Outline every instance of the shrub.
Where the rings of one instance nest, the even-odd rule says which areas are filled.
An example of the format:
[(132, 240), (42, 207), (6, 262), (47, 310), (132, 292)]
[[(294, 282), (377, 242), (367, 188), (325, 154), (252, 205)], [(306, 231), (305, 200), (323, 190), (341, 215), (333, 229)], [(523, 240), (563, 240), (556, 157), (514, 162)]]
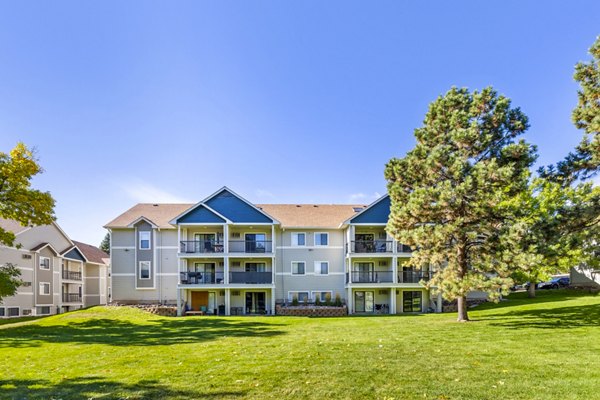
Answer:
[(317, 295), (315, 301), (315, 306), (321, 306), (321, 303), (320, 296)]
[(334, 305), (337, 307), (342, 307), (343, 304), (342, 303), (341, 297), (339, 293), (336, 293)]
[(299, 304), (297, 295), (294, 295), (292, 299), (292, 306), (298, 306)]
[(332, 298), (331, 293), (326, 293), (325, 300), (325, 304), (326, 306), (330, 306), (332, 303)]
[(303, 302), (305, 306), (307, 306), (309, 302), (308, 296), (306, 297), (305, 297)]

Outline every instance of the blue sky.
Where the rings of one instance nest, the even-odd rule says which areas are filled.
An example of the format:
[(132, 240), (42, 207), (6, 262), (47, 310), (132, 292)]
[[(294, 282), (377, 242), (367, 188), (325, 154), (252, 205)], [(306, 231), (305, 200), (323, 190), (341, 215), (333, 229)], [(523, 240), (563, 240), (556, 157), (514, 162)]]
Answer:
[(558, 161), (579, 141), (581, 134), (570, 124), (570, 113), (575, 104), (577, 86), (572, 79), (574, 63), (588, 59), (587, 50), (600, 32), (600, 1), (559, 2), (461, 2), (209, 1), (0, 2), (0, 151), (9, 151), (18, 140), (35, 147), (46, 172), (34, 181), (36, 187), (51, 191), (57, 202), (57, 220), (72, 238), (97, 244), (105, 234), (102, 225), (137, 202), (197, 202), (225, 184), (254, 203), (369, 203), (385, 191), (384, 164), (392, 157), (401, 156), (414, 145), (413, 129), (420, 125), (429, 103), (453, 85), (475, 89), (490, 85), (513, 100), (530, 118), (531, 127), (525, 138), (539, 146), (540, 165)]

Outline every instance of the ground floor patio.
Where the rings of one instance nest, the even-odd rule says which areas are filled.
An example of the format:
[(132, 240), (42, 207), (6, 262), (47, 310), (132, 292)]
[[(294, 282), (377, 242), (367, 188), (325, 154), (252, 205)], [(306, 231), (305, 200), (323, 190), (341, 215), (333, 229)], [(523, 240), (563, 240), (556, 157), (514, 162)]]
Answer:
[(274, 314), (275, 308), (275, 301), (272, 288), (180, 288), (178, 291), (177, 303), (178, 315), (270, 315)]
[(440, 296), (432, 296), (430, 291), (426, 289), (418, 287), (349, 287), (347, 290), (347, 298), (348, 314), (393, 314), (414, 313), (441, 312), (442, 308), (442, 300)]

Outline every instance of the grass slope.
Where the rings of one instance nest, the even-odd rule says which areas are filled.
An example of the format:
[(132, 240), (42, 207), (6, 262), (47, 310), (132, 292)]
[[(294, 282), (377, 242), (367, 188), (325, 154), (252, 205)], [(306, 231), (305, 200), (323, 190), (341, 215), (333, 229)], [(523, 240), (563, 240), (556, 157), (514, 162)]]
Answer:
[(541, 293), (533, 302), (517, 294), (499, 305), (485, 305), (471, 311), (472, 323), (456, 324), (454, 314), (333, 318), (257, 317), (205, 317), (167, 318), (154, 316), (132, 308), (99, 307), (31, 321), (0, 325), (0, 398), (110, 399), (125, 398), (262, 398), (493, 399), (600, 399), (600, 297), (561, 290)]

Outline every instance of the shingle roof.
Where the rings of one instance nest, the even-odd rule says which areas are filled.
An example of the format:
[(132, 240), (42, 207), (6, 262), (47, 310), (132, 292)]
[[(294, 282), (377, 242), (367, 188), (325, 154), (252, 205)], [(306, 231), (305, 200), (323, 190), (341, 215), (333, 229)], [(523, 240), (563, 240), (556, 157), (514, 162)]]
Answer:
[(24, 226), (23, 226), (18, 222), (14, 220), (12, 220), (0, 218), (0, 227), (7, 231), (13, 232), (15, 235), (20, 233), (28, 229), (30, 227)]
[(85, 257), (89, 261), (93, 263), (108, 264), (107, 260), (111, 257), (108, 254), (98, 248), (98, 247), (73, 240), (73, 242)]
[(133, 222), (141, 217), (144, 217), (149, 220), (160, 228), (173, 228), (173, 226), (168, 222), (194, 205), (195, 204), (169, 203), (155, 204), (141, 203), (136, 205), (105, 225), (105, 228), (126, 228)]
[[(280, 222), (282, 227), (327, 228), (337, 228), (344, 222), (356, 214), (355, 208), (363, 209), (367, 205), (335, 204), (256, 204), (255, 206), (268, 214)], [(160, 228), (174, 228), (170, 221), (194, 205), (194, 204), (144, 204), (136, 205), (105, 225), (106, 228), (126, 228), (133, 222), (142, 217), (149, 220)]]
[(364, 208), (364, 205), (330, 204), (257, 204), (256, 206), (275, 218), (280, 222), (282, 227), (331, 228), (337, 228), (345, 221), (356, 214), (355, 208)]

